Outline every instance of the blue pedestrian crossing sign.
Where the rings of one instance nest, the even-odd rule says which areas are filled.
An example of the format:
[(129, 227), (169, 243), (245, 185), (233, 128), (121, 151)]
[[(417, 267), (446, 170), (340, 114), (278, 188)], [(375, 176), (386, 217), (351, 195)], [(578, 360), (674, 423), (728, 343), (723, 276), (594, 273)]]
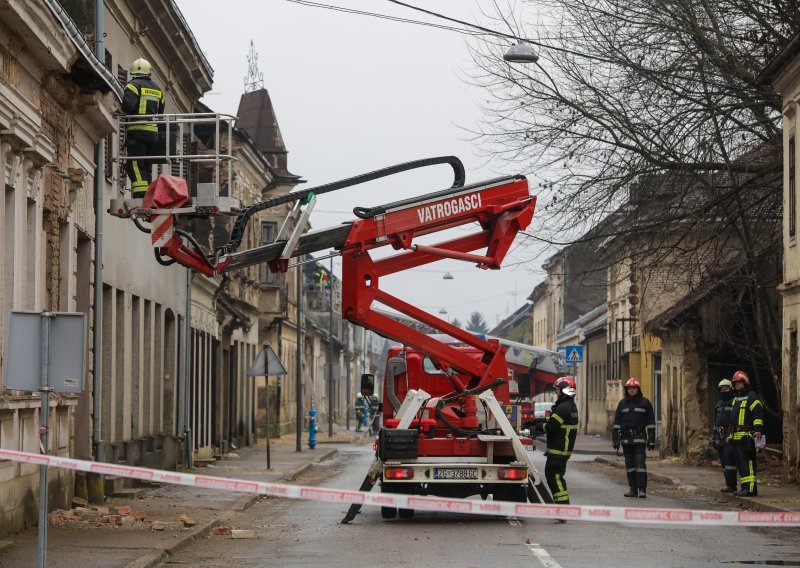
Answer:
[(565, 359), (567, 364), (583, 363), (583, 345), (567, 345), (565, 348)]

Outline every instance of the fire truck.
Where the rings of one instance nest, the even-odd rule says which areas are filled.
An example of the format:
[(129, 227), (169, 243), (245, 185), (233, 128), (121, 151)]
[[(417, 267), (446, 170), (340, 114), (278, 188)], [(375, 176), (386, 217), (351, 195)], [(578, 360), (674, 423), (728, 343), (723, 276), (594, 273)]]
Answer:
[[(510, 372), (507, 352), (514, 346), (467, 332), (380, 288), (382, 278), (448, 258), (464, 261), (484, 270), (498, 270), (518, 232), (525, 230), (533, 219), (536, 198), (530, 194), (526, 177), (515, 174), (466, 185), (463, 164), (454, 156), (444, 156), (403, 163), (309, 189), (284, 194), (247, 206), (231, 203), (230, 196), (220, 197), (220, 181), (190, 189), (178, 179), (161, 176), (152, 183), (143, 202), (122, 198), (111, 200), (110, 214), (132, 219), (142, 231), (149, 234), (157, 262), (167, 265), (177, 263), (210, 277), (264, 262), (273, 272), (286, 271), (309, 253), (331, 250), (342, 258), (342, 317), (404, 346), (389, 358), (384, 399), (385, 418), (376, 445), (376, 457), (360, 489), (368, 491), (380, 480), (383, 490), (466, 497), (476, 495), (514, 501), (553, 502), (531, 458), (532, 439), (510, 421), (504, 406), (512, 406), (509, 384), (516, 372), (530, 393), (555, 380), (557, 371), (537, 366), (547, 358), (528, 354), (530, 362), (516, 361)], [(334, 227), (303, 232), (316, 202), (325, 194), (405, 172), (446, 165), (454, 173), (451, 187), (388, 203), (353, 208), (354, 220)], [(295, 203), (273, 242), (246, 250), (239, 250), (247, 223), (260, 211), (289, 203)], [(226, 215), (233, 217), (228, 241), (206, 251), (186, 228), (187, 217)], [(450, 339), (424, 333), (376, 309), (379, 304), (436, 330)], [(439, 232), (460, 228), (451, 238), (427, 244)], [(355, 504), (342, 521), (349, 522), (359, 511)], [(189, 120), (184, 116), (172, 119), (179, 129)], [(373, 258), (375, 250), (389, 253)], [(383, 510), (384, 516), (393, 516), (393, 510)], [(217, 162), (232, 157), (216, 155)], [(171, 161), (180, 163), (181, 156), (173, 156)], [(402, 517), (414, 512), (399, 511)]]
[[(429, 356), (411, 347), (395, 346), (389, 350), (382, 391), (383, 426), (376, 441), (376, 459), (362, 489), (366, 489), (379, 479), (382, 491), (397, 494), (432, 495), (457, 498), (492, 495), (495, 500), (547, 502), (549, 498), (528, 455), (535, 447), (528, 431), (522, 428), (522, 410), (530, 405), (530, 393), (543, 391), (555, 381), (561, 369), (557, 353), (499, 339), (500, 344), (508, 349), (512, 343), (516, 361), (526, 360), (527, 366), (509, 365), (507, 380), (481, 385), (468, 375), (457, 370), (447, 373)], [(434, 339), (477, 361), (484, 355), (482, 351), (448, 336), (436, 335)], [(381, 507), (382, 518), (413, 517), (413, 510)], [(373, 377), (367, 375), (362, 377), (361, 392), (371, 397), (374, 387)], [(421, 400), (421, 405), (409, 425), (403, 420)], [(347, 523), (358, 510), (356, 505), (344, 519)]]

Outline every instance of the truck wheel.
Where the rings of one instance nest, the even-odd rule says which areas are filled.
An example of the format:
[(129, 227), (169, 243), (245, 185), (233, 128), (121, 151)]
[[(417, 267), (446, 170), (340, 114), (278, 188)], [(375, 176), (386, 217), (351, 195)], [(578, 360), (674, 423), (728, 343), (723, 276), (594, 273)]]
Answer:
[(381, 507), (381, 517), (385, 519), (394, 519), (397, 515), (397, 508), (391, 507)]
[(412, 509), (408, 509), (400, 508), (398, 511), (399, 517), (402, 519), (408, 519), (413, 518), (414, 514), (414, 510)]

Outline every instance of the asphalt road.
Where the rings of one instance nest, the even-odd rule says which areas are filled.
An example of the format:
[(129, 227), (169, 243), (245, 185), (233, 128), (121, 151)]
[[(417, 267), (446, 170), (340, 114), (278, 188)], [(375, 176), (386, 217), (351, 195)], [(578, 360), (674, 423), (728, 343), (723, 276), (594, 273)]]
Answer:
[[(239, 540), (224, 536), (212, 536), (200, 541), (171, 558), (168, 566), (316, 567), (367, 567), (430, 566), (440, 568), (501, 567), (590, 567), (594, 568), (695, 567), (737, 565), (800, 566), (800, 531), (791, 529), (689, 527), (576, 522), (561, 526), (550, 521), (419, 512), (411, 520), (383, 520), (376, 508), (365, 508), (351, 525), (340, 525), (346, 506), (293, 500), (268, 499), (233, 518), (236, 528), (255, 529), (257, 539)], [(627, 485), (622, 471), (591, 462), (592, 456), (575, 456), (566, 472), (573, 503), (625, 505), (633, 501), (622, 496)], [(344, 446), (333, 460), (320, 464), (297, 482), (339, 488), (358, 488), (371, 460), (371, 450), (364, 446)], [(721, 509), (729, 505), (652, 483), (648, 500), (635, 500), (635, 504), (655, 507)]]

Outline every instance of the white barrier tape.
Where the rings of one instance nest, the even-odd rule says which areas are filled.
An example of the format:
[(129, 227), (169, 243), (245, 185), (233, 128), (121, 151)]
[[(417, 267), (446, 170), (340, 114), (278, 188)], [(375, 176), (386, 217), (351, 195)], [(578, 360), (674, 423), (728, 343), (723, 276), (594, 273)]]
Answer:
[(183, 485), (225, 491), (249, 493), (350, 505), (355, 503), (371, 506), (383, 506), (418, 510), (541, 519), (562, 519), (607, 522), (642, 523), (654, 523), (678, 525), (751, 526), (771, 526), (800, 527), (800, 512), (723, 511), (602, 506), (550, 505), (445, 498), (333, 489), (262, 482), (175, 472), (36, 454), (0, 449), (0, 459), (163, 483)]

